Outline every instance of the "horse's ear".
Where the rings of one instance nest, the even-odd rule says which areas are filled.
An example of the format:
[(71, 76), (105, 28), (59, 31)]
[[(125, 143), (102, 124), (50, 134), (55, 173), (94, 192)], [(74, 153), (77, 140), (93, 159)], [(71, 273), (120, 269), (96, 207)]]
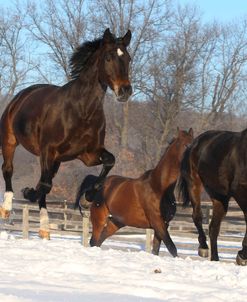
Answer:
[(179, 127), (177, 125), (177, 135), (179, 135), (180, 131)]
[(104, 33), (103, 36), (103, 41), (107, 43), (108, 42), (110, 42), (114, 41), (114, 37), (110, 31), (110, 30), (111, 29), (107, 28)]
[(191, 127), (188, 132), (192, 137), (194, 136), (193, 131), (193, 129)]
[(131, 36), (131, 32), (132, 31), (128, 30), (124, 37), (122, 39), (123, 43), (126, 47), (130, 44)]

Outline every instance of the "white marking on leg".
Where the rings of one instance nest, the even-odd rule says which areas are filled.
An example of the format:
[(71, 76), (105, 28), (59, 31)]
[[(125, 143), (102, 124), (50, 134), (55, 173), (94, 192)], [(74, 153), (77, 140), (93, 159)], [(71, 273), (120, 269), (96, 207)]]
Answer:
[(119, 48), (117, 48), (117, 52), (118, 56), (121, 56), (125, 53)]
[(50, 231), (49, 230), (49, 220), (48, 213), (47, 209), (43, 208), (41, 208), (40, 213), (40, 230)]
[(12, 210), (12, 206), (13, 192), (9, 191), (8, 191), (4, 193), (4, 197), (3, 204), (2, 206), (5, 210), (10, 211)]

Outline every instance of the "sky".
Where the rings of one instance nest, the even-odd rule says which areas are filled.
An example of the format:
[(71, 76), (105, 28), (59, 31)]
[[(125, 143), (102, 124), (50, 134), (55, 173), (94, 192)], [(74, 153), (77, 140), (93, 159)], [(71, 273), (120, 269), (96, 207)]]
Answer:
[[(214, 20), (225, 22), (231, 21), (245, 15), (247, 16), (247, 0), (172, 0), (182, 4), (187, 3), (196, 4), (204, 14), (203, 17), (205, 21), (209, 21)], [(14, 0), (0, 0), (0, 6), (8, 6), (12, 2), (13, 4)], [(22, 0), (18, 0), (21, 2)]]
[(195, 4), (199, 7), (203, 14), (203, 20), (206, 21), (210, 21), (214, 20), (218, 21), (223, 22), (233, 21), (241, 17), (246, 16), (247, 16), (247, 0), (178, 0), (179, 3), (183, 4), (187, 3), (191, 4)]

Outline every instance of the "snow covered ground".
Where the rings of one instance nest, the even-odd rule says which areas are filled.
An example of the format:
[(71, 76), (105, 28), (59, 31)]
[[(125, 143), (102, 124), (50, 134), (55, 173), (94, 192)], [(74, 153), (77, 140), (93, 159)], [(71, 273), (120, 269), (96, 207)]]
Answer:
[(247, 291), (247, 267), (238, 267), (234, 263), (193, 260), (189, 257), (175, 259), (169, 256), (155, 256), (142, 251), (136, 251), (126, 248), (125, 251), (115, 248), (109, 248), (110, 241), (107, 241), (103, 248), (86, 248), (81, 245), (79, 237), (63, 237), (53, 236), (51, 241), (41, 240), (35, 236), (30, 240), (22, 240), (18, 235), (1, 232), (0, 237), (0, 251), (1, 255), (0, 270), (0, 301), (7, 302), (53, 301), (90, 302), (100, 301), (107, 302), (167, 301), (171, 302), (186, 301), (201, 302), (216, 301), (246, 301)]

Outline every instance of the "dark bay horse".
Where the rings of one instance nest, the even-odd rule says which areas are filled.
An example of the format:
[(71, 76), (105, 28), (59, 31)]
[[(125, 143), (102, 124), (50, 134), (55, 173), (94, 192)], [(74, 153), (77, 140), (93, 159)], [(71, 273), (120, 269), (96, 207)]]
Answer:
[(3, 205), (0, 209), (0, 216), (8, 217), (12, 204), (13, 190), (11, 181), (13, 172), (13, 158), (16, 147), (19, 143), (30, 152), (40, 157), (41, 175), (36, 188), (27, 188), (23, 190), (24, 198), (34, 202), (38, 200), (40, 209), (40, 237), (49, 237), (48, 215), (46, 208), (46, 196), (52, 188), (52, 180), (59, 168), (61, 162), (79, 159), (87, 166), (103, 164), (102, 170), (93, 189), (95, 192), (114, 164), (115, 160), (114, 156), (104, 148), (105, 130), (105, 118), (103, 108), (103, 101), (107, 88), (110, 87), (114, 92), (118, 101), (123, 102), (127, 101), (132, 92), (132, 88), (129, 79), (129, 66), (130, 58), (127, 48), (131, 39), (131, 34), (130, 30), (122, 38), (116, 38), (108, 29), (104, 32), (103, 37), (90, 42), (85, 42), (75, 50), (70, 60), (72, 80), (63, 86), (58, 86), (46, 84), (33, 85), (19, 92), (8, 105), (1, 118), (0, 129), (3, 160), (2, 170), (6, 188)]
[[(173, 191), (178, 177), (181, 157), (185, 149), (193, 140), (193, 132), (191, 128), (189, 131), (178, 130), (178, 135), (168, 147), (158, 164), (155, 168), (144, 173), (143, 175), (136, 179), (118, 176), (111, 176), (107, 177), (104, 183), (102, 194), (103, 198), (103, 203), (93, 202), (90, 208), (91, 214), (91, 219), (93, 228), (92, 235), (90, 242), (90, 246), (100, 246), (106, 238), (112, 235), (120, 228), (126, 226), (131, 226), (139, 228), (149, 228), (154, 229), (155, 234), (153, 244), (153, 253), (158, 256), (161, 240), (163, 240), (168, 250), (174, 257), (177, 256), (177, 250), (168, 232), (169, 221), (173, 218), (176, 210), (176, 205)], [(96, 177), (92, 175), (88, 175), (84, 180), (77, 195), (76, 205), (79, 205), (81, 195), (85, 193), (89, 185), (95, 181)]]
[[(199, 234), (199, 255), (203, 257), (208, 257), (208, 246), (206, 242), (206, 237), (202, 225), (202, 215), (200, 201), (201, 192), (203, 187), (211, 199), (213, 204), (213, 213), (211, 222), (209, 228), (209, 232), (211, 251), (211, 260), (218, 261), (217, 239), (220, 229), (220, 225), (223, 218), (226, 215), (230, 198), (234, 198), (244, 213), (245, 221), (247, 226), (247, 133), (247, 129), (241, 132), (219, 131), (209, 131), (200, 135), (185, 152), (181, 164), (181, 176), (179, 182), (179, 188), (185, 206), (191, 201), (193, 209), (193, 220)], [(247, 265), (247, 232), (245, 235), (242, 245), (242, 250), (238, 252), (237, 259), (237, 263), (241, 265)]]

